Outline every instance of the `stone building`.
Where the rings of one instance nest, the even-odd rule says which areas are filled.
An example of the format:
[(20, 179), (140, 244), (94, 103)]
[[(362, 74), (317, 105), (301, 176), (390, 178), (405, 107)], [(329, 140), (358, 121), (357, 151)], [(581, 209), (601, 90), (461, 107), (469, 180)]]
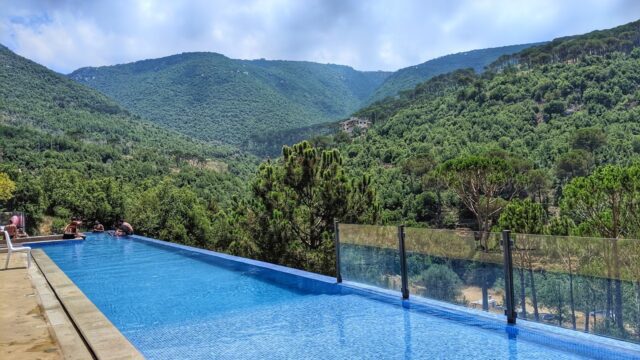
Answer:
[(355, 128), (358, 128), (364, 130), (368, 129), (372, 123), (369, 119), (365, 118), (351, 117), (351, 118), (340, 123), (340, 127), (342, 131), (352, 134)]

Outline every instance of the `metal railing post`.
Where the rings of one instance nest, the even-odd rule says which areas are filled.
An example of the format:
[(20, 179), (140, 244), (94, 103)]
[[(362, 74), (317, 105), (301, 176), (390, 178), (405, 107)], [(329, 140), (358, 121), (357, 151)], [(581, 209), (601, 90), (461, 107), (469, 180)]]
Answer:
[(341, 283), (342, 282), (342, 278), (340, 268), (340, 241), (339, 228), (339, 224), (337, 219), (334, 219), (334, 241), (335, 245), (336, 265), (336, 279), (337, 283)]
[(401, 224), (398, 228), (399, 252), (400, 261), (401, 283), (401, 291), (403, 299), (408, 299), (409, 297), (408, 281), (407, 268), (406, 254), (405, 245), (405, 231), (404, 233), (405, 226)]
[(505, 301), (506, 305), (505, 314), (507, 317), (507, 322), (510, 324), (515, 324), (517, 316), (515, 309), (515, 301), (513, 279), (512, 242), (510, 236), (510, 230), (503, 230), (502, 235), (503, 254), (504, 264), (505, 295)]

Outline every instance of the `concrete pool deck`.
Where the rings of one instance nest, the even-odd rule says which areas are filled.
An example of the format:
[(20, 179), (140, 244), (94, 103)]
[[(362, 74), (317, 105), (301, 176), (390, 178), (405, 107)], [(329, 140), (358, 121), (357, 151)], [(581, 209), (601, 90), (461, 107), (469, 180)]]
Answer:
[[(39, 300), (39, 295), (31, 280), (30, 272), (33, 268), (26, 270), (26, 257), (22, 254), (12, 256), (8, 269), (0, 269), (0, 359), (62, 359), (63, 357), (60, 345), (53, 335), (53, 331), (45, 316), (44, 310)], [(0, 253), (0, 262), (4, 264), (7, 253)]]
[[(47, 256), (42, 250), (34, 249), (32, 267), (26, 269), (26, 256), (22, 254), (13, 254), (8, 269), (0, 269), (0, 359), (28, 360), (33, 359), (70, 359), (74, 360), (95, 359), (143, 359), (143, 357), (119, 331)], [(0, 253), (0, 262), (4, 265), (7, 253)]]

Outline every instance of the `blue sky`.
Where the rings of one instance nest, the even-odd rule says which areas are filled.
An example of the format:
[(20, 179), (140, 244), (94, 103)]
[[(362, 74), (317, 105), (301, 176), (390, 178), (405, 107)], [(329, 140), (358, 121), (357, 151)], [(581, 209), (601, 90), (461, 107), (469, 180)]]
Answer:
[(221, 53), (233, 58), (253, 59), (257, 58), (299, 60), (343, 64), (362, 70), (394, 70), (451, 53), (481, 48), (535, 42), (612, 27), (640, 19), (640, 1), (628, 0), (460, 0), (433, 1), (373, 0), (173, 0), (160, 1), (140, 0), (0, 0), (0, 42), (19, 54), (60, 72), (67, 73), (80, 67), (116, 64), (192, 51), (209, 51)]

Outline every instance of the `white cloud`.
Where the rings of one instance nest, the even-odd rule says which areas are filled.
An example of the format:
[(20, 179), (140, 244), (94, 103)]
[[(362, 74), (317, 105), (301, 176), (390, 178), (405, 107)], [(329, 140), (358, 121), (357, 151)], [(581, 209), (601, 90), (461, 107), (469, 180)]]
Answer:
[(347, 64), (359, 69), (372, 70), (380, 69), (391, 70), (416, 64), (445, 54), (480, 48), (539, 41), (619, 25), (640, 18), (640, 2), (631, 0), (573, 0), (569, 1), (541, 0), (522, 1), (500, 0), (433, 1), (283, 0), (215, 0), (172, 1), (128, 0), (62, 1), (27, 0), (0, 5), (0, 42), (22, 55), (60, 72), (69, 72), (79, 67), (115, 64), (191, 51), (214, 51), (236, 58), (257, 58), (303, 60)]

